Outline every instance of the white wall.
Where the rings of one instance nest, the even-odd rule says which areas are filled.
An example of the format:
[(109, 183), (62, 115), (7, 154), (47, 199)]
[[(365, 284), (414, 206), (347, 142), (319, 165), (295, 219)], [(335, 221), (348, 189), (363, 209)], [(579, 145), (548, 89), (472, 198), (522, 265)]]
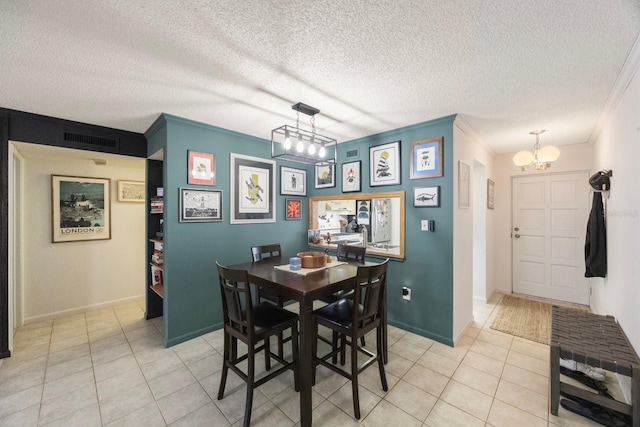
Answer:
[[(474, 209), (486, 209), (486, 202), (475, 203), (473, 189), (479, 183), (474, 183), (474, 162), (478, 162), (485, 166), (485, 177), (493, 179), (493, 153), (480, 139), (474, 131), (466, 123), (463, 118), (457, 117), (454, 123), (454, 190), (453, 195), (454, 201), (453, 270), (453, 338), (456, 343), (466, 329), (473, 321), (473, 307), (474, 287), (473, 269), (468, 267), (473, 265)], [(493, 210), (486, 210), (486, 218), (486, 283), (488, 284), (494, 281), (495, 250), (493, 244)], [(458, 161), (466, 163), (471, 169), (470, 207), (466, 209), (458, 208)], [(486, 186), (486, 181), (478, 185)]]
[[(117, 202), (117, 180), (145, 181), (144, 159), (140, 160), (138, 168), (109, 166), (96, 166), (91, 159), (48, 157), (44, 158), (26, 158), (24, 165), (24, 222), (23, 256), (24, 260), (24, 322), (63, 313), (144, 295), (147, 264), (145, 260), (145, 204)], [(111, 178), (111, 240), (58, 243), (51, 243), (51, 178), (51, 174), (88, 177)]]
[(640, 48), (637, 44), (627, 64), (628, 76), (618, 82), (620, 96), (613, 100), (607, 113), (603, 128), (594, 145), (593, 158), (594, 170), (609, 169), (613, 171), (610, 194), (606, 202), (607, 249), (608, 253), (608, 273), (606, 278), (591, 278), (593, 312), (615, 316), (638, 354), (640, 351), (640, 179), (637, 165), (640, 153)]
[[(584, 171), (591, 171), (593, 151), (589, 145), (585, 144), (560, 145), (560, 158), (552, 164), (551, 168), (543, 172), (529, 169), (523, 173), (512, 161), (514, 153), (502, 154), (495, 157), (495, 174), (496, 178), (495, 191), (495, 205), (494, 216), (495, 226), (493, 235), (495, 252), (494, 263), (495, 281), (487, 286), (493, 286), (490, 292), (512, 293), (512, 243), (511, 239), (512, 215), (511, 207), (512, 193), (512, 179), (515, 177), (536, 174), (550, 174), (563, 172)], [(535, 141), (532, 137), (531, 150)], [(544, 139), (541, 138), (541, 143), (544, 147)]]

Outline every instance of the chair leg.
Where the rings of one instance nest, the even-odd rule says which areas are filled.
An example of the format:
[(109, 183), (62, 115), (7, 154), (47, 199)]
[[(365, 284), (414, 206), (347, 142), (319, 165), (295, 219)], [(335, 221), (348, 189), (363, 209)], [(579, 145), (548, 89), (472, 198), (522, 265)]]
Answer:
[(265, 366), (265, 370), (269, 371), (271, 369), (270, 356), (270, 340), (267, 336), (264, 340), (264, 346)]
[[(299, 337), (297, 325), (297, 322), (294, 322), (292, 328), (292, 334), (291, 338), (293, 358), (294, 367), (293, 365), (294, 381), (294, 388), (296, 392), (300, 392), (299, 377), (299, 352), (298, 341)], [(315, 366), (314, 368), (314, 378), (315, 376)]]
[[(338, 334), (336, 331), (332, 331), (332, 352), (335, 352), (338, 348)], [(334, 365), (337, 364), (338, 359), (337, 358), (337, 353), (334, 353), (332, 357), (332, 362)]]
[(364, 334), (360, 339), (361, 345), (363, 347), (367, 346), (366, 345), (365, 338)]
[(316, 361), (317, 357), (317, 349), (318, 335), (318, 331), (319, 327), (317, 323), (314, 323), (314, 333), (312, 337), (312, 387), (316, 382), (316, 373), (318, 365)]
[(255, 355), (254, 348), (255, 344), (251, 344), (248, 350), (247, 380), (247, 389), (243, 427), (249, 427), (250, 423), (252, 407), (252, 403), (254, 387), (255, 363)]
[(341, 365), (345, 365), (346, 361), (346, 335), (342, 334), (341, 337), (341, 341), (340, 348), (341, 346), (340, 359), (340, 363)]
[(223, 397), (226, 384), (226, 380), (228, 371), (228, 364), (230, 359), (231, 353), (230, 349), (231, 343), (229, 336), (225, 331), (224, 336), (223, 365), (218, 394), (216, 399), (221, 400)]
[(352, 394), (354, 409), (354, 414), (355, 418), (359, 420), (361, 416), (360, 411), (359, 401), (358, 384), (358, 369), (357, 352), (358, 346), (354, 343), (358, 340), (352, 337), (351, 354), (351, 365), (352, 387)]
[(384, 348), (383, 337), (384, 333), (383, 329), (383, 325), (379, 325), (377, 329), (377, 353), (378, 363), (382, 387), (385, 392), (388, 391), (388, 387), (386, 379), (386, 376), (384, 368), (384, 353), (383, 355)]
[(282, 331), (281, 333), (279, 333), (277, 337), (278, 345), (278, 355), (280, 358), (284, 358), (284, 344), (283, 346), (284, 339)]

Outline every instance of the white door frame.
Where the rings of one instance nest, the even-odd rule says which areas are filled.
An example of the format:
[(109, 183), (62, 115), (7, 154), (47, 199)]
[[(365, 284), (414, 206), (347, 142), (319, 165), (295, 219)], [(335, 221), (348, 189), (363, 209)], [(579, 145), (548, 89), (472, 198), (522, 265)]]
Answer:
[(22, 212), (22, 199), (24, 184), (24, 159), (15, 147), (13, 143), (9, 142), (8, 202), (9, 206), (8, 215), (9, 232), (8, 239), (8, 279), (9, 283), (8, 290), (8, 324), (9, 350), (12, 351), (15, 329), (23, 325), (24, 314), (23, 297), (23, 266), (22, 245), (23, 241)]

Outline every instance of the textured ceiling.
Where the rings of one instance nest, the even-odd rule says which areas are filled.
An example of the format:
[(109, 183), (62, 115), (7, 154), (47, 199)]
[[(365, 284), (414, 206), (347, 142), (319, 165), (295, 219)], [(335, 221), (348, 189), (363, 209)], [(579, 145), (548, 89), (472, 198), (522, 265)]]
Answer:
[(587, 142), (640, 31), (640, 2), (636, 0), (418, 0), (370, 1), (201, 0), (183, 1), (119, 0), (0, 0), (0, 106), (9, 108), (143, 133), (162, 112), (268, 139), (271, 129), (296, 122), (291, 105), (301, 101), (322, 110), (315, 121), (318, 132), (344, 141), (457, 113), (499, 154), (533, 146), (530, 129), (547, 128), (541, 141), (558, 145)]

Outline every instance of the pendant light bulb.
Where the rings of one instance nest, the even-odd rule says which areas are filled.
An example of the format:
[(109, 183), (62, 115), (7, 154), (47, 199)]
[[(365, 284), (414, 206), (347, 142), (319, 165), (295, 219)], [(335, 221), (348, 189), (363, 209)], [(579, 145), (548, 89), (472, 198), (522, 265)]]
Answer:
[(285, 150), (289, 150), (291, 147), (291, 141), (289, 131), (285, 131), (285, 133), (284, 146)]
[(314, 155), (316, 151), (316, 149), (315, 144), (311, 143), (310, 144), (308, 148), (308, 152), (310, 155)]
[(326, 151), (324, 145), (324, 143), (320, 148), (318, 153), (320, 158), (324, 158), (325, 154), (326, 156)]
[(296, 147), (296, 150), (301, 153), (302, 152), (304, 151), (304, 145), (301, 137), (299, 135), (298, 140)]

